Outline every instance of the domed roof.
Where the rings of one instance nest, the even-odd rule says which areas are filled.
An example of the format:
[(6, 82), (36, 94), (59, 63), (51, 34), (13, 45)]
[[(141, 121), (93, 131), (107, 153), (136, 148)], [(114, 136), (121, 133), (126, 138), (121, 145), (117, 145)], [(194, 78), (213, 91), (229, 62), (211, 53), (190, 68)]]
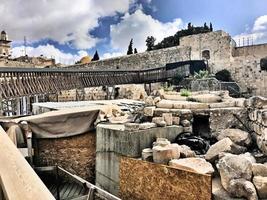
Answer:
[(3, 34), (7, 35), (6, 34), (6, 32), (4, 30), (0, 33)]
[(91, 62), (92, 58), (91, 57), (87, 55), (87, 56), (82, 57), (80, 61), (81, 64), (85, 64)]

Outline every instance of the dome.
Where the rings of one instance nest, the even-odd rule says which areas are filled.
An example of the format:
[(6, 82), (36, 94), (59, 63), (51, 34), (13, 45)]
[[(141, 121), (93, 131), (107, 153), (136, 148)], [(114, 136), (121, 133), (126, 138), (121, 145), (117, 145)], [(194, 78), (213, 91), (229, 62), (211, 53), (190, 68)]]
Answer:
[(1, 33), (1, 34), (6, 35), (6, 32), (3, 30)]
[(89, 56), (85, 56), (81, 58), (80, 62), (81, 64), (85, 64), (91, 62), (92, 58)]

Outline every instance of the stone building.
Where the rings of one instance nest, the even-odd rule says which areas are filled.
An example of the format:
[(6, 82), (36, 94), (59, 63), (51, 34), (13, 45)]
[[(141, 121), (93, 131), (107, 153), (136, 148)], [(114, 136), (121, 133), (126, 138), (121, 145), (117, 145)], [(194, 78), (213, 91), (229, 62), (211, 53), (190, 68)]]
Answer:
[(1, 32), (0, 39), (0, 57), (7, 57), (11, 55), (11, 42), (12, 41), (8, 40), (8, 37), (5, 31), (4, 30)]
[[(215, 73), (223, 69), (226, 69), (230, 71), (233, 79), (240, 85), (242, 91), (245, 92), (249, 91), (252, 95), (258, 95), (267, 96), (267, 71), (261, 70), (260, 63), (261, 59), (267, 56), (267, 44), (254, 45), (241, 47), (237, 47), (235, 42), (229, 34), (221, 30), (212, 32), (182, 37), (179, 46), (157, 50), (147, 52), (124, 56), (97, 61), (94, 61), (84, 65), (79, 65), (82, 67), (87, 67), (91, 69), (105, 68), (112, 69), (137, 69), (159, 67), (165, 66), (168, 63), (190, 60), (207, 60), (210, 68), (211, 72)], [(79, 67), (77, 64), (76, 68)]]

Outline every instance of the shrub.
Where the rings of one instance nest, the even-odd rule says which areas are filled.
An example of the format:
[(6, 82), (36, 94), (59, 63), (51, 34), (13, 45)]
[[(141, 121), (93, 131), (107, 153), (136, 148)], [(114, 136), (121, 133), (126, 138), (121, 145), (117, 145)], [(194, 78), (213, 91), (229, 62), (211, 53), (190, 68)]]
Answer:
[(189, 90), (185, 89), (181, 89), (180, 91), (180, 95), (183, 96), (187, 97), (190, 96), (191, 96), (191, 92)]
[(224, 69), (225, 70), (218, 71), (215, 75), (216, 79), (220, 80), (221, 81), (229, 82), (233, 81), (231, 77), (231, 74), (228, 70)]
[(210, 76), (209, 72), (206, 70), (201, 70), (198, 72), (194, 72), (194, 78), (197, 79), (203, 79), (211, 77)]

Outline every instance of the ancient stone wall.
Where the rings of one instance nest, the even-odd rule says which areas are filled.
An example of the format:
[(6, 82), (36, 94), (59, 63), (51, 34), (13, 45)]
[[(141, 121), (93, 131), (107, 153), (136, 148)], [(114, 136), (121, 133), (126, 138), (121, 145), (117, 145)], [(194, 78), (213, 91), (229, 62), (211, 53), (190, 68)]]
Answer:
[(96, 134), (93, 132), (80, 135), (64, 138), (52, 139), (36, 139), (34, 143), (35, 143), (34, 147), (35, 151), (35, 166), (52, 166), (56, 165), (60, 166), (68, 171), (81, 177), (93, 183), (95, 179), (95, 163), (96, 141)]
[(267, 53), (267, 44), (258, 44), (260, 45), (255, 45), (240, 47), (235, 48), (233, 56), (236, 57), (241, 56), (245, 56), (254, 55), (258, 57), (265, 57), (267, 56), (266, 51)]
[[(123, 56), (114, 58), (106, 59), (89, 63), (85, 65), (81, 65), (80, 67), (84, 67), (92, 69), (140, 69), (149, 68), (162, 67), (166, 65), (166, 63), (178, 62), (181, 61), (190, 60), (190, 47), (182, 47), (178, 46), (176, 47), (166, 48), (164, 49), (147, 52), (130, 55)], [(75, 68), (79, 68), (78, 64)]]

